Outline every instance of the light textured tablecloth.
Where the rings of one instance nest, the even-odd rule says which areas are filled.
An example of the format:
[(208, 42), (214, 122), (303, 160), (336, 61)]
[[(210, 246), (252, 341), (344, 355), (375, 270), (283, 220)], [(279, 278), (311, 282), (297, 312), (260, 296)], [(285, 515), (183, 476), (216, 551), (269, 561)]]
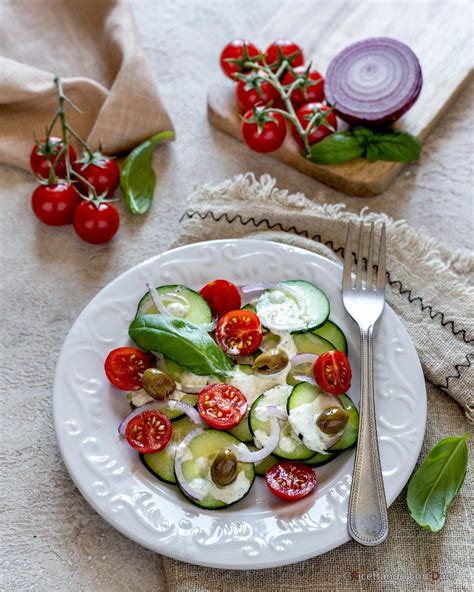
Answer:
[[(195, 185), (220, 181), (241, 172), (270, 173), (280, 186), (334, 203), (343, 201), (355, 211), (364, 206), (410, 222), (453, 247), (472, 247), (472, 154), (474, 86), (469, 87), (426, 144), (420, 165), (410, 165), (385, 195), (370, 199), (348, 198), (264, 156), (256, 157), (240, 144), (211, 128), (205, 119), (207, 82), (218, 76), (217, 53), (230, 37), (246, 35), (263, 44), (258, 32), (270, 12), (286, 3), (272, 0), (261, 3), (239, 0), (194, 2), (163, 0), (133, 3), (144, 49), (152, 64), (161, 94), (177, 130), (177, 143), (157, 149), (154, 162), (158, 180), (155, 205), (146, 219), (124, 215), (119, 237), (111, 244), (96, 248), (79, 241), (70, 228), (50, 229), (33, 219), (28, 204), (34, 181), (24, 172), (11, 168), (0, 167), (1, 313), (2, 351), (1, 482), (0, 502), (2, 539), (0, 562), (0, 590), (46, 592), (61, 590), (96, 592), (166, 591), (168, 582), (183, 575), (179, 567), (164, 573), (161, 557), (138, 546), (115, 531), (91, 509), (72, 484), (57, 450), (52, 423), (51, 388), (56, 360), (64, 338), (78, 314), (101, 287), (134, 264), (167, 248), (179, 234), (178, 219), (184, 210), (186, 197)], [(469, 580), (454, 585), (458, 558), (471, 534), (472, 504), (465, 491), (452, 508), (445, 530), (434, 536), (415, 528), (407, 514), (393, 525), (394, 544), (411, 548), (415, 565), (416, 549), (430, 536), (435, 549), (422, 569), (432, 574), (447, 555), (452, 567), (431, 585), (434, 590), (468, 590)], [(422, 455), (442, 436), (465, 431), (466, 423), (457, 404), (438, 392), (429, 392), (430, 425)], [(371, 574), (385, 555), (383, 548), (367, 550), (347, 546), (359, 574)], [(325, 585), (325, 589), (354, 590), (381, 589), (380, 584), (336, 580), (341, 574), (336, 560), (345, 548), (333, 552), (334, 580), (315, 581), (315, 586)], [(249, 573), (243, 576), (245, 589), (264, 588), (264, 579)], [(297, 583), (288, 580), (287, 570), (281, 570), (281, 590), (291, 590)], [(399, 589), (426, 589), (420, 576)], [(402, 575), (408, 568), (393, 555), (393, 571)], [(217, 591), (226, 578), (216, 574), (210, 588)], [(22, 430), (28, 435), (19, 442), (16, 437)], [(405, 503), (401, 496), (391, 513)], [(183, 581), (183, 590), (198, 590)], [(469, 557), (462, 556), (464, 570)]]

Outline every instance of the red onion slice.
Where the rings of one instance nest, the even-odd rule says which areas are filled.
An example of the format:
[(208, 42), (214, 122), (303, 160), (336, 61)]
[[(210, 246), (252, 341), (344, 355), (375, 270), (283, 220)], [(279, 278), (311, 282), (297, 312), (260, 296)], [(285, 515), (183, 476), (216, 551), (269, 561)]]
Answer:
[(294, 367), (301, 364), (314, 364), (316, 360), (319, 356), (315, 354), (307, 353), (301, 353), (296, 355), (290, 360), (290, 362), (293, 368)]
[(174, 466), (176, 478), (183, 492), (191, 498), (200, 501), (204, 498), (202, 495), (191, 487), (185, 478), (182, 469), (183, 456), (190, 442), (204, 431), (202, 428), (197, 428), (189, 433), (188, 433), (176, 449), (175, 454)]
[(207, 324), (199, 324), (198, 326), (209, 333), (215, 330), (217, 326), (218, 320), (214, 318), (212, 322)]
[(261, 292), (268, 289), (274, 288), (279, 284), (275, 282), (261, 282), (259, 283), (254, 283), (248, 284), (240, 288), (241, 292), (244, 294), (255, 292)]
[(150, 283), (146, 283), (146, 286), (152, 300), (158, 312), (165, 315), (172, 316), (169, 312), (163, 301), (161, 297), (154, 286)]
[(286, 407), (275, 405), (268, 405), (263, 408), (273, 416), (279, 418), (283, 418), (281, 419), (287, 418), (288, 415)]
[(258, 463), (260, 462), (270, 455), (277, 446), (280, 436), (281, 431), (280, 424), (276, 416), (270, 418), (270, 434), (269, 439), (263, 448), (256, 451), (250, 451), (246, 445), (242, 443), (238, 445), (233, 445), (232, 447), (236, 455), (237, 460), (241, 462)]
[(293, 375), (293, 377), (296, 381), (301, 382), (306, 382), (313, 385), (317, 386), (317, 384), (315, 380), (312, 376), (301, 374), (303, 375)]
[(118, 430), (120, 435), (124, 436), (128, 423), (136, 416), (146, 411), (161, 411), (165, 409), (178, 410), (186, 414), (195, 424), (199, 425), (203, 423), (203, 422), (197, 410), (189, 404), (176, 400), (167, 400), (165, 401), (156, 401), (144, 404), (134, 410), (123, 419), (120, 424)]
[[(314, 354), (308, 353), (300, 353), (293, 357), (290, 361), (292, 368), (294, 368), (299, 365), (306, 364), (310, 364), (312, 367), (319, 356)], [(317, 384), (313, 376), (304, 374), (293, 374), (294, 379), (300, 382), (307, 382), (313, 385)]]
[(177, 384), (177, 388), (183, 392), (187, 394), (197, 394), (205, 387), (201, 386), (190, 386), (184, 387), (180, 384)]
[[(152, 300), (159, 313), (169, 316), (177, 316), (172, 314), (166, 305), (156, 289), (152, 284), (146, 282), (146, 286)], [(198, 324), (201, 328), (208, 332), (212, 332), (216, 328), (217, 324), (217, 319), (213, 319), (212, 323), (204, 324)], [(172, 294), (173, 299), (177, 301), (182, 300), (189, 308), (189, 304), (186, 299), (178, 294)], [(157, 354), (153, 352), (155, 355)]]
[(377, 126), (392, 123), (401, 117), (416, 101), (420, 93), (422, 85), (422, 72), (418, 58), (408, 46), (395, 39), (384, 37), (377, 37), (363, 40), (350, 45), (338, 54), (330, 63), (325, 80), (325, 91), (327, 102), (335, 107), (337, 114), (348, 123)]

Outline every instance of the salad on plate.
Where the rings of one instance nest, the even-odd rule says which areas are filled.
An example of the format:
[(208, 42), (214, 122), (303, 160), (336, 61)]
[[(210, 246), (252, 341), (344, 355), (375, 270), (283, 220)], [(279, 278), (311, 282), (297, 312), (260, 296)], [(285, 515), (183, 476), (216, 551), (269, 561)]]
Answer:
[(138, 452), (145, 467), (160, 480), (177, 486), (186, 498), (203, 509), (223, 509), (243, 499), (251, 489), (257, 475), (264, 478), (269, 490), (283, 500), (292, 501), (308, 496), (318, 485), (314, 468), (334, 460), (342, 451), (355, 446), (358, 434), (358, 411), (347, 393), (351, 382), (351, 369), (347, 354), (347, 343), (343, 331), (330, 319), (330, 302), (323, 291), (309, 281), (295, 280), (245, 285), (239, 288), (230, 281), (219, 279), (207, 283), (199, 293), (183, 285), (147, 286), (147, 291), (138, 303), (137, 312), (129, 327), (129, 335), (135, 346), (111, 350), (105, 362), (105, 374), (115, 387), (126, 392), (132, 411), (119, 423), (119, 436)]

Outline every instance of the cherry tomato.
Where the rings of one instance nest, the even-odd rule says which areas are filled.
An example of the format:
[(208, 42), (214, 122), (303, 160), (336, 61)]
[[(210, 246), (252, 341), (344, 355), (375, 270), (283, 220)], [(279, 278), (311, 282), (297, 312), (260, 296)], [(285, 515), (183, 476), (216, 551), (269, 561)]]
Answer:
[(216, 328), (215, 334), (217, 342), (222, 350), (226, 353), (232, 355), (246, 355), (255, 352), (260, 346), (262, 339), (262, 329), (260, 321), (257, 315), (251, 311), (247, 310), (235, 310), (227, 313), (221, 318)]
[(224, 430), (229, 429), (238, 425), (246, 413), (248, 408), (247, 400), (240, 390), (228, 384), (211, 384), (199, 392), (198, 399), (198, 409), (201, 416), (208, 425), (216, 429)]
[(170, 420), (164, 414), (151, 410), (142, 412), (131, 419), (126, 426), (125, 436), (130, 446), (142, 454), (146, 454), (160, 451), (167, 445), (171, 438), (172, 434), (172, 426)]
[(286, 135), (286, 123), (284, 118), (281, 114), (270, 111), (266, 112), (257, 107), (255, 110), (246, 112), (241, 123), (241, 132), (244, 140), (248, 147), (257, 152), (264, 153), (271, 152), (279, 148), (284, 142)]
[(104, 202), (97, 205), (87, 200), (83, 200), (77, 207), (74, 214), (73, 222), (76, 233), (85, 241), (92, 244), (99, 244), (104, 243), (112, 239), (118, 231), (120, 223), (119, 214), (116, 208), (112, 204)]
[(238, 289), (234, 284), (229, 281), (221, 279), (217, 279), (206, 284), (200, 291), (200, 293), (210, 306), (213, 316), (220, 318), (226, 313), (233, 310), (239, 309), (241, 305), (241, 297)]
[[(93, 186), (98, 196), (112, 197), (119, 184), (120, 176), (120, 170), (115, 160), (101, 154), (100, 157), (96, 157), (89, 164), (79, 162), (75, 162), (74, 169)], [(89, 196), (89, 188), (86, 184), (79, 180), (77, 186), (80, 192), (85, 196)]]
[[(335, 113), (331, 107), (317, 103), (309, 103), (303, 105), (296, 113), (298, 119), (304, 128), (306, 128), (310, 119), (317, 113), (321, 114), (319, 118), (312, 127), (309, 136), (309, 145), (319, 142), (332, 133), (337, 129), (337, 121)], [(294, 125), (292, 131), (293, 136), (299, 145), (303, 147), (303, 143)]]
[(236, 86), (236, 98), (241, 112), (245, 112), (251, 109), (255, 106), (260, 105), (266, 106), (272, 100), (272, 106), (279, 104), (279, 93), (268, 81), (259, 79), (256, 73), (254, 71), (246, 77), (246, 80), (239, 80)]
[(276, 70), (284, 58), (288, 59), (292, 67), (302, 66), (304, 63), (304, 55), (300, 47), (292, 41), (288, 39), (279, 39), (271, 44), (267, 49), (265, 55), (267, 64), (274, 70)]
[(69, 183), (65, 181), (59, 181), (57, 184), (41, 185), (34, 190), (31, 203), (34, 214), (44, 223), (53, 226), (58, 226), (72, 223), (74, 212), (81, 199), (74, 187)]
[[(66, 178), (66, 172), (65, 155), (63, 154), (56, 163), (55, 158), (64, 145), (62, 141), (59, 137), (50, 136), (48, 142), (44, 138), (37, 144), (33, 148), (30, 155), (30, 165), (33, 173), (45, 179), (49, 179), (49, 173), (52, 163), (54, 166), (56, 175), (60, 178)], [(70, 144), (68, 150), (69, 151), (70, 163), (74, 162), (76, 158), (76, 154), (73, 147)]]
[(225, 75), (234, 80), (234, 74), (249, 71), (244, 67), (244, 63), (250, 61), (257, 61), (260, 52), (256, 46), (247, 40), (236, 39), (227, 44), (222, 51), (220, 58), (220, 62), (221, 68)]
[(303, 86), (295, 89), (291, 95), (291, 101), (295, 109), (297, 109), (305, 103), (317, 102), (321, 102), (325, 99), (324, 90), (324, 80), (321, 74), (315, 70), (309, 70), (308, 72), (305, 66), (300, 66), (293, 69), (293, 71), (287, 71), (282, 80), (282, 84), (289, 85), (295, 81), (297, 77), (302, 77), (304, 81)]
[(313, 370), (314, 377), (319, 387), (330, 394), (337, 395), (344, 393), (350, 388), (352, 375), (350, 363), (348, 359), (344, 353), (337, 350), (322, 353), (314, 363)]
[(142, 386), (142, 375), (145, 370), (153, 366), (153, 362), (150, 356), (146, 354), (139, 349), (132, 347), (122, 347), (112, 350), (108, 355), (104, 365), (104, 369), (107, 377), (112, 384), (119, 389), (128, 391), (139, 390)]
[(265, 479), (267, 485), (271, 492), (286, 501), (296, 501), (310, 494), (315, 488), (317, 484), (316, 476), (313, 470), (308, 466), (300, 462), (280, 461), (274, 465), (267, 471)]

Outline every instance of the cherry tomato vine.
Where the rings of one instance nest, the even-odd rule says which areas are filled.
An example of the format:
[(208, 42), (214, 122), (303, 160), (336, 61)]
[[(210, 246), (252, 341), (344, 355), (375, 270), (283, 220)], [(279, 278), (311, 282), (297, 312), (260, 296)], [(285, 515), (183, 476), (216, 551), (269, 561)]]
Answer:
[[(35, 143), (30, 156), (31, 167), (40, 184), (32, 194), (32, 209), (36, 216), (45, 224), (56, 226), (72, 223), (78, 235), (87, 242), (97, 244), (109, 241), (116, 233), (119, 227), (119, 213), (111, 202), (115, 201), (112, 197), (119, 183), (120, 173), (119, 167), (113, 159), (103, 154), (101, 150), (93, 152), (88, 144), (68, 123), (65, 108), (66, 104), (81, 114), (81, 110), (66, 96), (60, 77), (54, 78), (58, 99), (58, 107), (50, 124), (46, 129), (46, 135), (44, 139)], [(83, 148), (83, 155), (78, 160), (71, 142), (71, 137)], [(53, 131), (59, 122), (60, 137), (53, 136)]]
[[(327, 128), (331, 134), (336, 128), (327, 121), (331, 114), (335, 120), (332, 107), (322, 106), (315, 109), (313, 115), (302, 124), (291, 98), (295, 90), (304, 88), (305, 84), (311, 83), (309, 78), (310, 64), (303, 74), (295, 70), (286, 56), (282, 56), (280, 64), (276, 70), (267, 63), (265, 55), (261, 54), (259, 64), (253, 61), (243, 64), (246, 69), (253, 71), (254, 84), (266, 84), (271, 86), (276, 92), (279, 99), (283, 102), (285, 109), (275, 107), (270, 103), (263, 106), (263, 112), (267, 112), (280, 115), (289, 121), (301, 140), (306, 155), (310, 156), (310, 136), (315, 125)], [(248, 80), (248, 75), (236, 72), (233, 77), (237, 80)], [(283, 84), (282, 79), (288, 72), (294, 80), (288, 84)], [(262, 104), (253, 106), (262, 110)]]

